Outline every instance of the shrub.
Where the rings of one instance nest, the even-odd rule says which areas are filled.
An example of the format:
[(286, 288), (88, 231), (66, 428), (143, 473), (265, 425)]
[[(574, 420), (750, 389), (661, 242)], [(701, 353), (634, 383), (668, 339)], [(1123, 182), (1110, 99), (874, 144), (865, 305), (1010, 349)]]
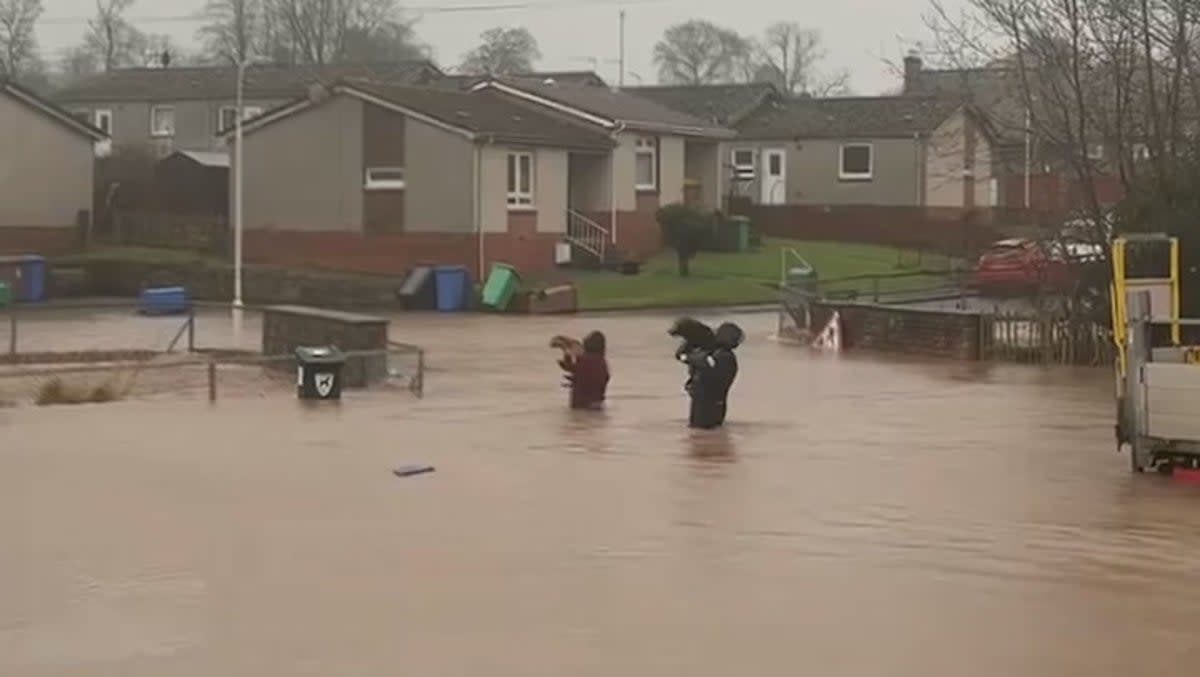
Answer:
[(661, 207), (655, 215), (660, 227), (664, 243), (676, 252), (680, 276), (687, 277), (690, 273), (689, 261), (706, 246), (711, 234), (713, 225), (711, 217), (683, 204), (674, 203)]

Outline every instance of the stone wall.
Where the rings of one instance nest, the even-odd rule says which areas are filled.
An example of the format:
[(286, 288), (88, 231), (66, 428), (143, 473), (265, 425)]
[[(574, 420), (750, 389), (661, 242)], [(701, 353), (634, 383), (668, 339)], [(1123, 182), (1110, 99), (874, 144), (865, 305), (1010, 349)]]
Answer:
[[(387, 350), (388, 346), (388, 320), (378, 317), (333, 311), (301, 306), (271, 306), (263, 310), (262, 331), (262, 353), (267, 356), (291, 355), (299, 346), (335, 346), (343, 351)], [(375, 356), (349, 357), (343, 370), (343, 386), (351, 388), (363, 388), (388, 379), (387, 355), (382, 354)], [(295, 365), (291, 361), (280, 363), (281, 368), (294, 369)]]
[(839, 311), (842, 322), (842, 339), (844, 349), (862, 349), (974, 361), (982, 359), (981, 342), (983, 319), (978, 313), (927, 310), (886, 305), (818, 302), (813, 305), (813, 319), (816, 330), (824, 326), (834, 310)]

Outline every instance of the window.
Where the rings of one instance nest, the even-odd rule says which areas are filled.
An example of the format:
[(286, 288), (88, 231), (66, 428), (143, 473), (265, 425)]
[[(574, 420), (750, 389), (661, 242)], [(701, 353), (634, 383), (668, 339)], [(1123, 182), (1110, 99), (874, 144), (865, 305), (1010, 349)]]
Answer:
[(533, 206), (533, 157), (531, 153), (520, 152), (518, 153), (509, 153), (507, 157), (507, 203), (510, 208), (519, 208)]
[(400, 190), (405, 188), (404, 169), (400, 167), (373, 167), (366, 170), (364, 187), (368, 190)]
[(168, 137), (175, 135), (175, 111), (173, 107), (169, 106), (156, 106), (151, 109), (151, 136)]
[(873, 176), (873, 147), (869, 144), (845, 144), (840, 148), (839, 178), (843, 180), (870, 180)]
[[(219, 109), (218, 124), (218, 132), (234, 129), (236, 122), (236, 106), (223, 106)], [(256, 106), (244, 106), (242, 117), (243, 121), (257, 117), (262, 114), (263, 108)]]
[(736, 149), (732, 151), (731, 164), (733, 168), (733, 175), (736, 180), (753, 180), (755, 173), (755, 153), (753, 149)]
[(1087, 158), (1093, 160), (1100, 160), (1104, 158), (1104, 144), (1089, 144), (1087, 148)]
[(113, 114), (111, 110), (96, 110), (94, 118), (94, 126), (98, 129), (106, 133), (111, 135), (112, 129)]
[(636, 190), (652, 191), (657, 189), (656, 164), (656, 139), (648, 137), (639, 137), (635, 143), (635, 186)]

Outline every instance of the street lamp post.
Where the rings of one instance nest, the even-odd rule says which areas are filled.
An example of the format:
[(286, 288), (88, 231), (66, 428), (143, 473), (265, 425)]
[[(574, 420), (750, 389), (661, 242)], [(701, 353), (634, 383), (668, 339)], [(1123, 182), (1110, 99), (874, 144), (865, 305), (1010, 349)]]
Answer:
[(235, 145), (234, 169), (235, 173), (234, 199), (234, 290), (233, 307), (239, 309), (243, 306), (243, 268), (243, 138), (244, 80), (246, 60), (243, 56), (237, 63)]

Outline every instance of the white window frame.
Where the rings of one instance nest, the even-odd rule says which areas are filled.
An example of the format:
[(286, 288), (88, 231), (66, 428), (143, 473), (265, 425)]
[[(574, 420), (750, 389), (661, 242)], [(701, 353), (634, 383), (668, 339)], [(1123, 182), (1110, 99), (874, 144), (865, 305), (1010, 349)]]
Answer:
[(370, 167), (365, 170), (364, 177), (364, 188), (371, 191), (384, 190), (403, 190), (406, 186), (405, 179), (392, 177), (376, 176), (376, 174), (399, 172), (401, 177), (404, 177), (404, 168), (396, 166), (382, 166), (378, 167)]
[[(731, 150), (730, 159), (730, 163), (733, 173), (735, 179), (744, 180), (752, 180), (756, 177), (757, 171), (757, 153), (755, 148), (742, 147), (744, 148), (735, 148)], [(749, 153), (750, 159), (748, 163), (738, 163), (738, 155), (742, 153)]]
[[(152, 137), (161, 138), (169, 138), (174, 136), (176, 130), (175, 107), (170, 105), (160, 105), (158, 106), (152, 106), (150, 112), (150, 133)], [(161, 111), (169, 111), (171, 115), (171, 128), (168, 132), (156, 128), (157, 114)]]
[[(634, 170), (635, 190), (642, 191), (654, 191), (658, 189), (657, 144), (655, 137), (637, 137), (634, 143)], [(651, 181), (647, 183), (638, 182), (637, 169), (638, 159), (643, 156), (648, 156), (650, 161), (650, 169)]]
[(1100, 160), (1104, 159), (1104, 144), (1100, 143), (1093, 143), (1087, 145), (1086, 153), (1089, 160)]
[[(236, 123), (237, 107), (234, 105), (225, 105), (218, 108), (218, 132), (223, 132), (234, 129)], [(244, 122), (259, 116), (263, 113), (263, 108), (259, 106), (243, 106), (242, 113), (242, 121)], [(225, 121), (227, 113), (232, 113), (231, 119), (234, 121), (228, 125)]]
[[(506, 158), (506, 201), (509, 210), (529, 210), (534, 209), (534, 198), (536, 190), (536, 182), (535, 157), (533, 152), (525, 151), (509, 151)], [(521, 190), (521, 180), (522, 176), (521, 163), (522, 158), (528, 159), (528, 191)], [(508, 191), (509, 179), (508, 173), (510, 168), (513, 172), (512, 179), (512, 189)]]
[[(94, 112), (93, 121), (93, 126), (111, 136), (113, 133), (113, 111), (110, 109), (98, 109)], [(107, 120), (107, 126), (101, 124), (102, 118)]]
[[(851, 181), (873, 180), (874, 162), (874, 149), (873, 144), (864, 142), (857, 142), (853, 143), (844, 143), (839, 146), (838, 169), (838, 175), (840, 180)], [(845, 165), (845, 151), (852, 148), (866, 148), (868, 151), (868, 168), (866, 172), (847, 172)]]

